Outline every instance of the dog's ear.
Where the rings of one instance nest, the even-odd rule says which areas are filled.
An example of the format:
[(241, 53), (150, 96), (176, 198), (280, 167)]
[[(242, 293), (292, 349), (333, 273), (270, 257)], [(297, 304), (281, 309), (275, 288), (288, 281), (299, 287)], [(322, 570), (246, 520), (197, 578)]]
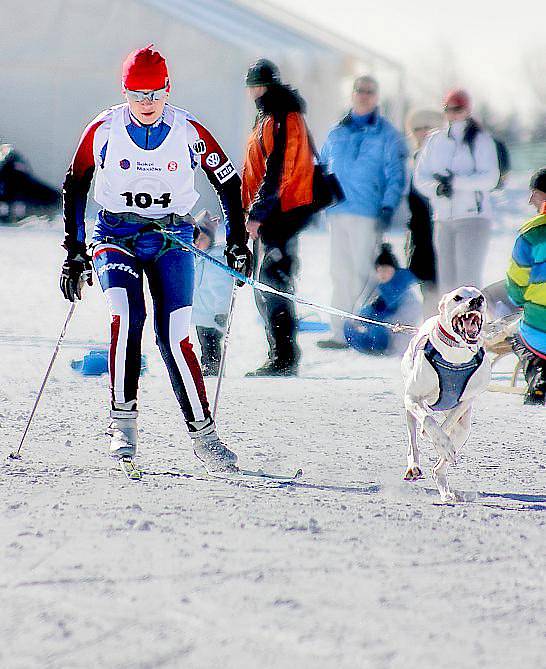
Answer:
[(440, 315), (442, 315), (446, 304), (449, 299), (449, 294), (444, 294), (441, 298), (438, 305), (438, 311)]

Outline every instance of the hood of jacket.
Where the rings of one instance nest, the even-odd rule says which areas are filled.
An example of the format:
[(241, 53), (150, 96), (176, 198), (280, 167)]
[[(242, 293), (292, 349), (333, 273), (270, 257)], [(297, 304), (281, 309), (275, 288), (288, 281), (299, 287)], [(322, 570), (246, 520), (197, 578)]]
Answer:
[[(352, 111), (350, 111), (340, 120), (339, 125), (342, 126), (346, 126), (351, 127), (355, 129), (362, 129), (354, 122), (353, 118)], [(377, 106), (369, 115), (369, 121), (365, 124), (373, 126), (378, 124), (380, 116)]]
[(306, 109), (306, 103), (300, 95), (298, 91), (282, 84), (276, 84), (268, 87), (266, 91), (261, 97), (256, 100), (256, 105), (259, 116), (285, 114), (290, 112), (305, 113)]

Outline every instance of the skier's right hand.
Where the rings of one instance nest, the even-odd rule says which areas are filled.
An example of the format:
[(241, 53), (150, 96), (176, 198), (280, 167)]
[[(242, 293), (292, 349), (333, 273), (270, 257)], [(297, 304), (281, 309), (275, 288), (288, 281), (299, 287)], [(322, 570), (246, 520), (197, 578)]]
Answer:
[(92, 269), (90, 259), (85, 250), (80, 252), (68, 252), (67, 257), (62, 267), (60, 278), (60, 288), (65, 298), (73, 303), (76, 298), (81, 300), (81, 287), (85, 281), (88, 285), (92, 285)]

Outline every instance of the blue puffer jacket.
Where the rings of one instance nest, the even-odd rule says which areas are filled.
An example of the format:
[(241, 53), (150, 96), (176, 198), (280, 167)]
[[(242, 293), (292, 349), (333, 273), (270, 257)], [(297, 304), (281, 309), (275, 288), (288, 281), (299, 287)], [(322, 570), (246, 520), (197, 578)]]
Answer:
[(370, 116), (367, 123), (356, 123), (350, 113), (337, 125), (331, 130), (321, 151), (321, 161), (329, 164), (330, 170), (336, 174), (343, 188), (346, 198), (343, 202), (330, 210), (331, 213), (347, 213), (376, 218), (383, 207), (390, 207), (393, 211), (398, 207), (405, 185), (405, 164), (407, 156), (407, 149), (404, 138), (387, 120), (375, 111)]
[[(415, 289), (417, 282), (414, 275), (408, 269), (397, 269), (392, 279), (388, 283), (378, 284), (368, 303), (361, 308), (358, 315), (380, 321), (391, 323), (402, 323), (416, 326), (422, 321), (422, 303), (418, 293)], [(413, 335), (406, 332), (394, 333), (381, 325), (367, 324), (352, 320), (346, 320), (344, 327), (344, 331), (347, 342), (358, 351), (368, 353), (402, 354)]]

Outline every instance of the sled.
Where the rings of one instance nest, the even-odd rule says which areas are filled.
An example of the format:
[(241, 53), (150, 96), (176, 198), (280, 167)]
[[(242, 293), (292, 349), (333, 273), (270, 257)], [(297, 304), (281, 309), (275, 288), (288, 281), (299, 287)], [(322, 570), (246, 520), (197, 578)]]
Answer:
[[(495, 368), (501, 360), (510, 355), (514, 355), (512, 347), (511, 340), (517, 329), (520, 313), (516, 312), (500, 318), (487, 324), (484, 344), (486, 351), (493, 355), (491, 363), (493, 382), (489, 384), (487, 391), (523, 395), (527, 392), (527, 385), (523, 379), (522, 370), (523, 364), (517, 357), (513, 371), (505, 373), (500, 372), (495, 379)], [(507, 382), (502, 383), (497, 381), (504, 381), (505, 377)]]

